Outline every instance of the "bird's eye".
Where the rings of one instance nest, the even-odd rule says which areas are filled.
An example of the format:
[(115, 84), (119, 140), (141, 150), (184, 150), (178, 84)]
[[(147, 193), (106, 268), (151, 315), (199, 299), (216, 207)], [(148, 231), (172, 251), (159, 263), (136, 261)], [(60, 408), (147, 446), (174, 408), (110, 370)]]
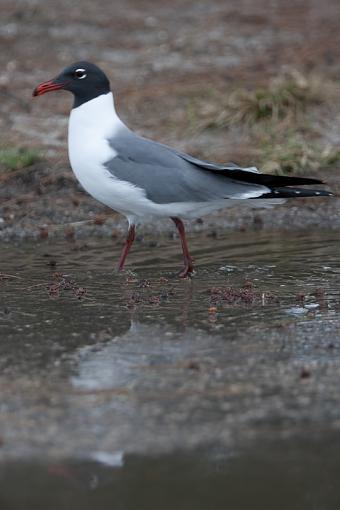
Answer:
[(83, 79), (86, 78), (87, 74), (86, 75), (85, 69), (77, 69), (74, 73), (75, 77), (79, 79)]

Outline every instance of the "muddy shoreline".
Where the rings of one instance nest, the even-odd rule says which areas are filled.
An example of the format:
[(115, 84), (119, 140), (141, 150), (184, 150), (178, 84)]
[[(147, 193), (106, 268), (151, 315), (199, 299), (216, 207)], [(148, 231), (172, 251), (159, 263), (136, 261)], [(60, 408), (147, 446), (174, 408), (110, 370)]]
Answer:
[[(259, 209), (253, 210), (247, 207), (237, 207), (206, 216), (198, 220), (186, 221), (185, 225), (188, 233), (203, 232), (210, 233), (212, 237), (225, 233), (258, 231), (279, 232), (284, 236), (286, 232), (293, 232), (311, 230), (340, 230), (339, 199), (335, 197), (328, 199), (311, 199), (283, 205), (268, 209)], [(34, 217), (25, 216), (19, 221), (1, 221), (0, 226), (0, 241), (5, 242), (18, 242), (27, 240), (58, 239), (64, 239), (68, 241), (76, 239), (107, 238), (123, 240), (127, 231), (127, 222), (125, 218), (94, 204), (95, 212), (91, 210), (88, 217), (88, 208), (78, 217), (79, 209), (63, 217), (57, 211), (53, 211), (53, 204), (48, 218), (35, 213)], [(146, 235), (157, 243), (158, 236), (178, 236), (170, 220), (154, 220), (138, 226), (137, 232), (139, 237)]]
[[(319, 151), (337, 151), (340, 139), (340, 105), (337, 82), (340, 68), (338, 24), (340, 9), (337, 0), (327, 0), (327, 8), (306, 0), (298, 3), (266, 0), (253, 3), (243, 0), (237, 6), (218, 0), (167, 4), (150, 0), (131, 1), (127, 10), (124, 1), (111, 2), (104, 0), (96, 10), (91, 2), (73, 2), (72, 7), (64, 0), (58, 3), (36, 1), (25, 4), (19, 1), (5, 3), (3, 24), (0, 33), (1, 54), (0, 107), (1, 148), (37, 151), (40, 161), (32, 166), (14, 171), (0, 164), (0, 239), (5, 241), (64, 234), (77, 237), (123, 235), (125, 221), (116, 216), (111, 220), (103, 220), (112, 213), (81, 191), (69, 168), (66, 150), (67, 120), (72, 101), (65, 93), (49, 94), (32, 101), (32, 89), (40, 82), (53, 76), (71, 61), (85, 59), (94, 61), (105, 69), (111, 80), (118, 110), (124, 121), (138, 133), (203, 158), (220, 162), (233, 160), (243, 165), (266, 164), (283, 149), (294, 151), (288, 155), (294, 167), (299, 159), (305, 175), (316, 176), (327, 182), (331, 191), (338, 192), (340, 162), (337, 154), (326, 169), (322, 158), (316, 163)], [(339, 228), (338, 201), (309, 200), (304, 202), (297, 201), (271, 210), (255, 211), (240, 208), (203, 219), (203, 223), (191, 223), (188, 227), (190, 231), (218, 229), (232, 231), (260, 228), (275, 230), (314, 228)], [(269, 119), (269, 124), (258, 121), (254, 129), (245, 122), (235, 125), (213, 124), (235, 90), (253, 91), (290, 72), (302, 82), (307, 99), (302, 118), (282, 120)], [(173, 233), (169, 222), (157, 222), (155, 226), (147, 226), (139, 232)], [(308, 104), (308, 87), (314, 88), (315, 79), (321, 86)], [(88, 222), (93, 224), (72, 226), (73, 222)], [(330, 87), (331, 97), (323, 92)], [(273, 140), (270, 133), (278, 131)]]

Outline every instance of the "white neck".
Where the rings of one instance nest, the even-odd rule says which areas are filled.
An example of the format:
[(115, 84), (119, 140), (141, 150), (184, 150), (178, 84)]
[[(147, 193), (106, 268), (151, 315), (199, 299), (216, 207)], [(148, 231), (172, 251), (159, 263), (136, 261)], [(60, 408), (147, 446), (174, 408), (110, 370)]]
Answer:
[(76, 130), (88, 136), (110, 138), (114, 136), (119, 129), (126, 127), (117, 114), (115, 109), (113, 95), (111, 91), (110, 93), (100, 95), (93, 99), (82, 104), (71, 111), (69, 123), (69, 131), (73, 131)]

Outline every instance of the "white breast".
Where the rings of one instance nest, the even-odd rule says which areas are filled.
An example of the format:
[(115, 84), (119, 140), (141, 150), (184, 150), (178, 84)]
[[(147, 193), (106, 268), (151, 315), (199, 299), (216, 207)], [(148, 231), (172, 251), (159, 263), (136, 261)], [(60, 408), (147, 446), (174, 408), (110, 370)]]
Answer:
[(144, 198), (144, 193), (138, 188), (126, 182), (115, 179), (105, 167), (104, 163), (118, 155), (109, 144), (108, 139), (112, 139), (119, 130), (126, 128), (115, 112), (112, 92), (102, 95), (73, 109), (70, 114), (68, 144), (70, 164), (75, 175), (85, 190), (102, 203), (126, 215), (131, 215), (128, 204)]

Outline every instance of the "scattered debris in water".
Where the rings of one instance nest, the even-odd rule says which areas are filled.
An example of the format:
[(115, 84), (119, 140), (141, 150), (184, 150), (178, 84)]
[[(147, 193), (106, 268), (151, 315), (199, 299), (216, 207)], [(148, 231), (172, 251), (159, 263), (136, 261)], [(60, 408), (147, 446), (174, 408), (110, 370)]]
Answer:
[(296, 301), (303, 302), (305, 300), (306, 296), (304, 292), (298, 292), (295, 297)]
[[(158, 306), (164, 302), (168, 301), (174, 295), (174, 291), (171, 287), (170, 289), (162, 289), (155, 294), (149, 294), (148, 292), (138, 291), (132, 291), (129, 295), (126, 301), (126, 305), (129, 309), (139, 305), (154, 305)], [(143, 286), (142, 289), (146, 289)], [(138, 285), (139, 289), (141, 287)]]
[(139, 280), (134, 274), (129, 274), (125, 280), (125, 285), (136, 287), (130, 291), (129, 290), (125, 304), (129, 308), (133, 308), (140, 305), (158, 305), (169, 300), (175, 293), (174, 288), (172, 284), (167, 286), (169, 282), (167, 278), (161, 277), (156, 281), (152, 282), (151, 280), (145, 279)]
[(188, 360), (184, 365), (184, 367), (190, 370), (196, 371), (200, 371), (201, 370), (201, 366), (200, 363), (194, 360)]
[(300, 373), (300, 378), (302, 379), (306, 379), (311, 377), (311, 373), (310, 370), (306, 369), (307, 368), (302, 368), (302, 369)]
[(58, 280), (54, 283), (49, 283), (47, 286), (48, 293), (50, 297), (59, 297), (63, 291), (71, 291), (75, 297), (79, 299), (83, 298), (87, 292), (87, 289), (76, 284), (76, 282), (67, 276), (60, 273), (54, 273), (54, 278)]
[(230, 304), (265, 304), (269, 302), (277, 301), (277, 299), (272, 292), (264, 291), (260, 291), (254, 288), (253, 283), (247, 280), (242, 287), (238, 288), (231, 286), (213, 287), (209, 290), (211, 307), (210, 306), (209, 312), (219, 302)]

